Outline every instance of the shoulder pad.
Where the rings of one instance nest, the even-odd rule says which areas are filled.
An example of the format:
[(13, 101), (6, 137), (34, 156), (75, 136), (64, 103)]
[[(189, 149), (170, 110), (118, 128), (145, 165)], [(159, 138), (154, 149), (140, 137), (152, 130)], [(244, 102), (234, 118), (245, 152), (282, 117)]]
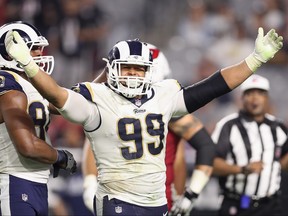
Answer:
[(17, 90), (23, 92), (24, 92), (22, 87), (19, 83), (16, 77), (11, 73), (4, 71), (0, 71), (0, 93), (1, 95), (7, 92), (8, 91), (13, 90)]
[(92, 101), (93, 101), (92, 98), (92, 93), (91, 89), (88, 85), (88, 83), (79, 83), (77, 84), (73, 86), (72, 86), (71, 90), (72, 90), (84, 96), (87, 100)]
[(156, 83), (155, 85), (164, 86), (165, 86), (171, 89), (175, 89), (179, 91), (180, 90), (183, 88), (181, 84), (176, 80), (174, 79), (166, 79), (162, 81)]

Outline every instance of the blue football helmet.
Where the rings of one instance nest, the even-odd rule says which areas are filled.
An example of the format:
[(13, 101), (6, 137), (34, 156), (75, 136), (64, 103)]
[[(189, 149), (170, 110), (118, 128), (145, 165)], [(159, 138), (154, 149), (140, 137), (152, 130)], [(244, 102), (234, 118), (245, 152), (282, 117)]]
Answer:
[[(153, 74), (153, 60), (152, 55), (149, 49), (146, 44), (141, 42), (137, 39), (133, 40), (121, 41), (116, 44), (109, 53), (107, 59), (102, 59), (107, 62), (108, 73), (107, 80), (110, 88), (128, 98), (132, 98), (136, 96), (143, 95), (147, 94), (151, 87)], [(121, 65), (126, 65), (128, 64), (144, 66), (146, 69), (144, 77), (128, 76), (122, 76), (121, 71)]]

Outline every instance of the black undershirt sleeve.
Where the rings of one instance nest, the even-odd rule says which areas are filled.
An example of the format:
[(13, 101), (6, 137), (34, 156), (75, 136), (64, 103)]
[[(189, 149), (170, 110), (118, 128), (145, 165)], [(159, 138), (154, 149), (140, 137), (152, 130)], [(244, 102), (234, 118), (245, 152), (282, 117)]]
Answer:
[(230, 92), (231, 90), (228, 86), (221, 74), (219, 70), (213, 74), (209, 77), (205, 79), (190, 86), (185, 87), (183, 90), (184, 99), (186, 107), (189, 113), (191, 113), (195, 111), (201, 107), (205, 105), (214, 99), (225, 94)]
[(206, 129), (204, 128), (203, 128), (197, 132), (188, 142), (196, 151), (196, 165), (206, 165), (211, 166), (213, 165), (213, 161), (215, 157), (216, 153), (216, 150), (215, 145)]

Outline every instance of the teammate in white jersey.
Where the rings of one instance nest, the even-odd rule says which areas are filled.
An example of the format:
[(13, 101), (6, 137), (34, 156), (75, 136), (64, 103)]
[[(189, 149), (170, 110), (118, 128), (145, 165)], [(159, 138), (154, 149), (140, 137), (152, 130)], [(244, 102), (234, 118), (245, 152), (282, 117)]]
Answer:
[(10, 31), (5, 38), (5, 45), (9, 55), (19, 62), (23, 67), (31, 82), (41, 94), (51, 102), (66, 119), (82, 125), (91, 144), (98, 167), (98, 177), (99, 183), (96, 196), (97, 215), (167, 215), (167, 201), (165, 195), (165, 145), (169, 122), (171, 118), (193, 112), (217, 97), (229, 92), (238, 86), (264, 63), (271, 59), (283, 46), (283, 38), (272, 29), (265, 36), (263, 29), (259, 28), (254, 51), (244, 61), (218, 71), (213, 74), (208, 78), (196, 84), (184, 88), (175, 80), (167, 80), (157, 83), (152, 83), (153, 73), (152, 55), (146, 44), (136, 40), (121, 41), (114, 45), (106, 60), (107, 64), (107, 84), (98, 84), (89, 82), (78, 84), (75, 88), (80, 94), (60, 86), (50, 76), (43, 72), (31, 57), (28, 47), (20, 36), (18, 32)]
[(42, 56), (43, 48), (49, 44), (32, 25), (22, 22), (12, 22), (0, 27), (0, 215), (48, 215), (47, 190), (47, 183), (50, 173), (50, 166), (53, 164), (56, 176), (60, 168), (67, 169), (74, 173), (76, 166), (75, 160), (72, 155), (67, 151), (57, 150), (52, 147), (46, 133), (50, 120), (48, 107), (49, 102), (41, 96), (28, 80), (23, 68), (14, 60), (8, 54), (5, 49), (4, 40), (7, 32), (12, 29), (18, 32), (28, 45), (31, 55), (36, 62), (44, 67), (47, 72), (51, 73), (53, 69), (53, 57), (46, 56)]

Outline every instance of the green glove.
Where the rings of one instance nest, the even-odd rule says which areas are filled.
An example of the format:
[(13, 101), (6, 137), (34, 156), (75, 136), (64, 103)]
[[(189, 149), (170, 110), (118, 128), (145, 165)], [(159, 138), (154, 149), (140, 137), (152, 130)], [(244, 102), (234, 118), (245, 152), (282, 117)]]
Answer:
[(258, 35), (255, 42), (255, 47), (254, 52), (249, 55), (245, 60), (248, 66), (251, 70), (251, 71), (255, 72), (257, 69), (259, 67), (264, 63), (273, 58), (276, 53), (283, 47), (283, 37), (278, 35), (274, 29), (271, 29), (264, 37), (264, 31), (262, 27), (261, 26), (258, 30)]
[(6, 50), (10, 57), (12, 58), (20, 64), (23, 68), (28, 77), (32, 77), (36, 75), (38, 73), (39, 67), (34, 61), (31, 55), (30, 56), (30, 51), (26, 44), (22, 38), (17, 31), (13, 31), (11, 30), (7, 32), (5, 39), (5, 44)]

